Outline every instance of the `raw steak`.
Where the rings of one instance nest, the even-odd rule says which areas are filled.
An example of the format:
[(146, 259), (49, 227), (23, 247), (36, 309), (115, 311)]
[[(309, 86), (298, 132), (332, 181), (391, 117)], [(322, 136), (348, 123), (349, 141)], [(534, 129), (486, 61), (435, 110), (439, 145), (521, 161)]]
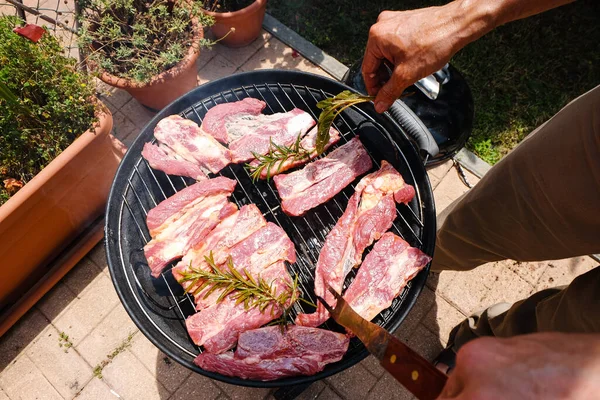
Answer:
[(190, 248), (190, 243), (194, 243), (200, 240), (205, 236), (223, 219), (235, 212), (237, 208), (234, 204), (228, 202), (227, 198), (233, 191), (237, 181), (222, 177), (201, 181), (181, 191), (162, 202), (156, 207), (149, 211), (147, 218), (147, 224), (152, 240), (145, 245), (144, 252), (153, 276), (158, 277), (163, 268), (170, 262), (182, 256)]
[[(198, 169), (205, 175), (210, 172), (217, 173), (231, 162), (231, 155), (228, 149), (221, 145), (211, 136), (203, 132), (197, 124), (190, 120), (183, 118), (178, 115), (172, 115), (161, 120), (157, 125), (154, 131), (154, 135), (159, 143), (159, 147), (148, 143), (141, 155), (147, 159), (150, 165), (154, 168), (162, 170), (167, 173), (185, 173), (194, 179), (198, 176)], [(196, 165), (195, 169), (189, 165)]]
[[(335, 299), (327, 289), (328, 284), (338, 292), (342, 292), (343, 282), (352, 268), (360, 264), (364, 250), (376, 240), (391, 227), (396, 216), (396, 210), (395, 197), (407, 201), (414, 195), (414, 189), (405, 183), (400, 174), (388, 163), (384, 159), (379, 170), (362, 178), (348, 202), (345, 212), (336, 225), (330, 232), (320, 253), (315, 272), (315, 293), (324, 298), (330, 305), (335, 306)], [(319, 302), (316, 312), (312, 314), (299, 314), (296, 320), (297, 324), (307, 326), (317, 326), (329, 319), (329, 314)]]
[[(201, 345), (208, 351), (216, 354), (221, 353), (235, 346), (240, 333), (248, 330), (255, 329), (279, 317), (283, 313), (280, 307), (269, 305), (261, 312), (258, 307), (245, 309), (244, 304), (237, 304), (230, 295), (220, 302), (212, 305), (186, 319), (187, 330), (194, 343)], [(259, 274), (262, 279), (272, 285), (277, 295), (288, 289), (292, 281), (283, 261), (278, 261), (273, 264), (251, 272), (255, 278)]]
[(146, 143), (141, 154), (147, 160), (149, 165), (153, 168), (164, 172), (170, 175), (176, 175), (190, 177), (197, 180), (208, 179), (205, 171), (201, 166), (194, 162), (190, 162), (177, 155), (176, 153), (167, 146), (161, 145), (155, 145), (150, 143)]
[(390, 232), (386, 232), (374, 246), (372, 250), (366, 257), (353, 282), (344, 294), (344, 298), (354, 310), (367, 320), (371, 320), (378, 314), (392, 304), (392, 300), (399, 295), (407, 283), (422, 269), (427, 265), (431, 258), (420, 250), (412, 247), (405, 240)]
[(345, 335), (326, 330), (296, 326), (289, 326), (283, 334), (278, 326), (272, 326), (244, 332), (240, 334), (236, 351), (217, 355), (206, 352), (199, 355), (194, 361), (197, 365), (206, 370), (219, 373), (224, 375), (264, 381), (299, 375), (313, 375), (322, 370), (326, 364), (339, 361), (347, 351), (350, 339)]
[(258, 154), (263, 155), (268, 153), (272, 143), (279, 145), (290, 146), (294, 144), (298, 137), (306, 134), (310, 128), (316, 124), (314, 120), (308, 113), (296, 108), (288, 112), (269, 115), (247, 116), (236, 118), (230, 117), (226, 126), (229, 137), (233, 138), (229, 144), (233, 163), (245, 162), (255, 158), (253, 154)]
[(219, 104), (208, 110), (202, 122), (201, 129), (206, 133), (223, 143), (228, 143), (239, 136), (245, 134), (242, 132), (233, 132), (229, 135), (227, 127), (231, 120), (249, 118), (260, 115), (263, 110), (266, 106), (265, 102), (252, 98), (247, 98), (236, 102)]
[(287, 214), (294, 216), (301, 216), (307, 211), (330, 200), (357, 177), (371, 169), (372, 164), (370, 157), (359, 139), (355, 137), (345, 144), (336, 149), (325, 157), (309, 164), (302, 169), (288, 174), (275, 176), (274, 181), (281, 199), (282, 210)]
[[(279, 164), (279, 162), (268, 170), (266, 169), (261, 170), (260, 178), (265, 179), (277, 175), (295, 167), (302, 165), (317, 157), (316, 146), (316, 140), (318, 129), (316, 126), (308, 132), (300, 142), (300, 146), (309, 153), (309, 155), (300, 159), (289, 159)], [(324, 148), (326, 150), (336, 143), (340, 140), (340, 134), (335, 128), (330, 128), (330, 139)], [(250, 163), (251, 166), (256, 166), (259, 164), (258, 160), (255, 160)]]

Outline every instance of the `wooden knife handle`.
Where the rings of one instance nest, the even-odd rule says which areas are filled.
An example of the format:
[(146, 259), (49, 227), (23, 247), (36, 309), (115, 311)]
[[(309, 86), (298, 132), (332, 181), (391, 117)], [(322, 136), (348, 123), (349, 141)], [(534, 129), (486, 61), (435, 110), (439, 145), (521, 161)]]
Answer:
[(395, 378), (420, 400), (433, 400), (437, 398), (441, 392), (447, 380), (447, 375), (438, 370), (436, 367), (406, 345), (391, 335), (389, 335), (390, 338), (382, 360), (381, 365)]

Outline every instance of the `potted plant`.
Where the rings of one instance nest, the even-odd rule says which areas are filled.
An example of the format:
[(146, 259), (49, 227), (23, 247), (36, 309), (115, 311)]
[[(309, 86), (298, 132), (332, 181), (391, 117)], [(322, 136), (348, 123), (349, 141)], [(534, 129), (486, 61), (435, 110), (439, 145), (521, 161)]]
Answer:
[[(112, 118), (107, 108), (95, 98), (95, 90), (92, 78), (77, 71), (75, 59), (66, 58), (59, 42), (44, 29), (33, 25), (20, 29), (18, 17), (0, 17), (0, 279), (0, 335), (50, 288), (48, 282), (56, 282), (68, 271), (60, 264), (55, 271), (48, 269), (53, 260), (103, 213), (111, 182), (123, 153), (123, 145), (111, 136)], [(72, 259), (70, 266), (74, 265), (79, 259)], [(20, 31), (22, 37), (12, 30)]]
[(198, 85), (196, 63), (202, 45), (209, 45), (213, 43), (203, 38), (203, 26), (212, 24), (213, 20), (202, 12), (199, 4), (185, 0), (80, 0), (82, 28), (80, 34), (80, 47), (86, 54), (87, 65), (107, 84), (126, 90), (142, 104), (153, 109), (160, 109)]
[(248, 45), (258, 37), (261, 31), (266, 9), (267, 0), (206, 0), (204, 4), (205, 9), (205, 13), (214, 18), (215, 22), (211, 29), (217, 40), (229, 47), (240, 47)]

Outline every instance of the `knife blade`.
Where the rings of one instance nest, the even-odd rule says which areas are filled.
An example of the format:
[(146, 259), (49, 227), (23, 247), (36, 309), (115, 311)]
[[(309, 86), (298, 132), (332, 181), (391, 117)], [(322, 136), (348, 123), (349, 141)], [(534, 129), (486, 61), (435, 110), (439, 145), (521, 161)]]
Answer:
[(447, 376), (413, 350), (379, 326), (366, 320), (353, 310), (340, 294), (329, 286), (329, 290), (338, 301), (334, 309), (325, 300), (318, 296), (317, 297), (337, 323), (348, 329), (359, 338), (368, 350), (372, 354), (379, 360), (383, 368), (388, 372), (420, 400), (434, 400), (439, 396), (447, 380)]

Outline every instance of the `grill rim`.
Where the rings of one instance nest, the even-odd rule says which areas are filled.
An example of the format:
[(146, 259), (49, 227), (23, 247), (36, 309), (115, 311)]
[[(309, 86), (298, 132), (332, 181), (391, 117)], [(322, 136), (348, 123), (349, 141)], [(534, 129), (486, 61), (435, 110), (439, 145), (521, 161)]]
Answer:
[[(126, 192), (128, 173), (132, 170), (130, 164), (142, 156), (132, 154), (131, 149), (139, 146), (144, 132), (163, 118), (169, 115), (182, 113), (205, 99), (218, 96), (223, 93), (240, 87), (267, 84), (288, 84), (300, 86), (305, 85), (315, 89), (331, 92), (346, 90), (357, 91), (339, 82), (319, 75), (304, 72), (277, 70), (264, 70), (247, 72), (219, 79), (198, 87), (170, 104), (153, 117), (144, 127), (131, 145), (118, 169), (112, 184), (106, 209), (105, 232), (104, 241), (111, 279), (123, 306), (136, 325), (149, 340), (163, 352), (182, 365), (205, 376), (227, 383), (249, 387), (274, 388), (293, 385), (307, 384), (336, 374), (358, 363), (370, 353), (360, 344), (362, 348), (351, 356), (328, 366), (320, 373), (310, 376), (291, 377), (267, 382), (230, 377), (201, 369), (191, 361), (183, 357), (164, 343), (160, 335), (168, 338), (170, 342), (181, 349), (174, 339), (164, 334), (150, 318), (144, 317), (146, 312), (140, 304), (135, 295), (125, 293), (126, 286), (121, 287), (114, 272), (118, 267), (113, 262), (128, 262), (119, 254), (120, 230), (125, 203), (120, 195)], [(435, 207), (431, 185), (423, 164), (412, 141), (397, 123), (389, 115), (383, 114), (384, 121), (394, 129), (385, 129), (394, 139), (411, 143), (409, 156), (402, 150), (402, 154), (415, 180), (414, 184), (420, 193), (422, 218), (421, 250), (428, 254), (433, 255), (436, 228)], [(394, 314), (391, 332), (396, 331), (414, 305), (425, 285), (430, 266), (428, 265), (411, 281), (411, 285), (399, 309)], [(113, 231), (114, 220), (118, 222), (119, 235)], [(128, 300), (128, 296), (133, 297), (133, 301)]]

